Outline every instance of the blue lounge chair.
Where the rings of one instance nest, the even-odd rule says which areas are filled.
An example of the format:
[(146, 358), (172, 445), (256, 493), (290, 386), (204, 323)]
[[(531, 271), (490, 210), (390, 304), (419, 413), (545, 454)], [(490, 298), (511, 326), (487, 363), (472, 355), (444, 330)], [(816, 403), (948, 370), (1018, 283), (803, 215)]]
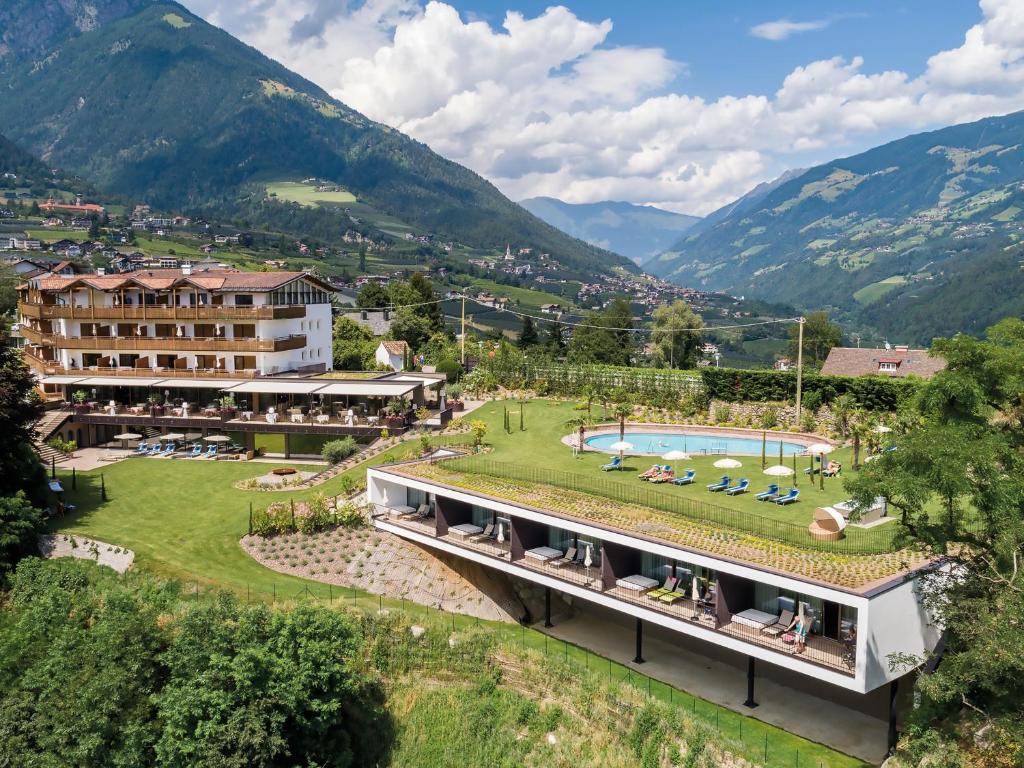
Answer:
[(137, 447), (136, 452), (137, 455), (141, 455), (147, 453), (149, 449), (148, 441), (144, 440), (139, 443)]
[(777, 497), (779, 494), (779, 486), (776, 484), (771, 484), (767, 490), (755, 495), (755, 500), (761, 501), (772, 500), (772, 497)]
[(673, 484), (680, 485), (692, 484), (694, 482), (696, 471), (693, 469), (687, 469), (684, 475), (673, 480)]
[(621, 467), (622, 461), (621, 457), (615, 456), (610, 463), (605, 464), (600, 467), (601, 471), (606, 471), (618, 469)]
[(210, 445), (204, 457), (211, 458), (216, 456), (218, 452), (218, 447), (215, 445)]
[(718, 483), (713, 483), (706, 486), (707, 490), (713, 492), (721, 491), (727, 488), (731, 482), (731, 478), (727, 475), (723, 475), (721, 479)]
[(191, 447), (191, 452), (187, 456), (187, 458), (194, 458), (200, 456), (202, 450), (202, 446), (198, 443), (194, 443)]
[(746, 492), (749, 486), (749, 480), (746, 478), (741, 478), (739, 482), (736, 486), (726, 488), (725, 491), (727, 495), (737, 495)]
[(173, 441), (169, 441), (160, 455), (165, 457), (169, 457), (173, 455), (177, 450), (176, 445)]
[(155, 442), (150, 448), (147, 453), (148, 456), (159, 456), (162, 450), (162, 446), (160, 442)]
[(791, 488), (786, 495), (778, 497), (775, 501), (776, 504), (783, 505), (794, 502), (798, 499), (799, 492), (796, 488)]

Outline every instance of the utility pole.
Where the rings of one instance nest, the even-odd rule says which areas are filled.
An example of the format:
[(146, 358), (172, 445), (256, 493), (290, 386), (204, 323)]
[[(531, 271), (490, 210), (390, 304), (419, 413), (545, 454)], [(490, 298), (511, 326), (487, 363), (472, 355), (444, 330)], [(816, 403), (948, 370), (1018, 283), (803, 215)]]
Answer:
[(465, 365), (465, 336), (466, 332), (465, 327), (465, 295), (463, 294), (461, 298), (461, 334), (460, 338), (461, 358), (461, 363), (464, 368)]
[(806, 318), (802, 316), (797, 319), (798, 325), (798, 347), (797, 370), (796, 401), (796, 416), (798, 429), (802, 419), (801, 407), (802, 385), (802, 356), (803, 334), (805, 319)]

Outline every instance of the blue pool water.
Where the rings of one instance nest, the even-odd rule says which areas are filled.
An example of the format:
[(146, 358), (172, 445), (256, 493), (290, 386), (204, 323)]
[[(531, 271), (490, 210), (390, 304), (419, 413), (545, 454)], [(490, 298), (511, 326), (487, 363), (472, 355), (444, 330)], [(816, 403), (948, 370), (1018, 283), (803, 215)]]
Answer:
[[(716, 454), (760, 455), (762, 448), (761, 438), (706, 434), (635, 432), (626, 431), (624, 440), (634, 446), (629, 453), (638, 454), (661, 455), (674, 450), (684, 451), (692, 455)], [(591, 436), (584, 441), (593, 449), (614, 453), (607, 447), (619, 441), (618, 433)], [(787, 456), (804, 453), (804, 445), (793, 442), (782, 441), (783, 454)], [(780, 440), (768, 438), (766, 450), (767, 456), (778, 456)]]

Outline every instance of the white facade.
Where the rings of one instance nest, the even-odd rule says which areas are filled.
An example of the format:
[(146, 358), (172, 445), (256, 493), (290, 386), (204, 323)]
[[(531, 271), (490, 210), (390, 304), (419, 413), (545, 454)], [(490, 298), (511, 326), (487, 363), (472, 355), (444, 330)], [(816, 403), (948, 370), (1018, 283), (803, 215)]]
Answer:
[(889, 668), (890, 656), (899, 653), (923, 657), (937, 642), (940, 630), (923, 611), (916, 593), (916, 580), (896, 580), (877, 591), (862, 594), (833, 587), (643, 539), (620, 532), (545, 513), (417, 479), (390, 474), (386, 467), (368, 469), (368, 500), (382, 509), (407, 505), (409, 488), (488, 509), (502, 516), (541, 523), (584, 536), (708, 568), (716, 572), (834, 603), (856, 612), (857, 633), (855, 663), (851, 670), (829, 669), (798, 656), (731, 636), (699, 623), (683, 620), (603, 592), (574, 584), (527, 567), (461, 546), (458, 539), (435, 536), (390, 522), (385, 516), (374, 520), (375, 526), (416, 542), (629, 615), (666, 628), (854, 692), (866, 693), (903, 676), (909, 670)]

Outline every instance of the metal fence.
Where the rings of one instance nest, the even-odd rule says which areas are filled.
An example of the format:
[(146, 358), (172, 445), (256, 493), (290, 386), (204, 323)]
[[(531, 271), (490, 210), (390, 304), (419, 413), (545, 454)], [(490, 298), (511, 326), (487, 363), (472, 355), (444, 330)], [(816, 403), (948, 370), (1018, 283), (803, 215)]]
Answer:
[(839, 541), (818, 541), (809, 538), (806, 525), (781, 520), (661, 491), (658, 486), (636, 483), (626, 484), (611, 477), (612, 473), (585, 475), (547, 468), (500, 462), (477, 456), (442, 460), (443, 464), (453, 470), (541, 484), (597, 495), (625, 503), (639, 505), (671, 513), (691, 522), (755, 536), (809, 550), (851, 555), (882, 554), (896, 550), (900, 531), (896, 522), (877, 528), (859, 529)]

